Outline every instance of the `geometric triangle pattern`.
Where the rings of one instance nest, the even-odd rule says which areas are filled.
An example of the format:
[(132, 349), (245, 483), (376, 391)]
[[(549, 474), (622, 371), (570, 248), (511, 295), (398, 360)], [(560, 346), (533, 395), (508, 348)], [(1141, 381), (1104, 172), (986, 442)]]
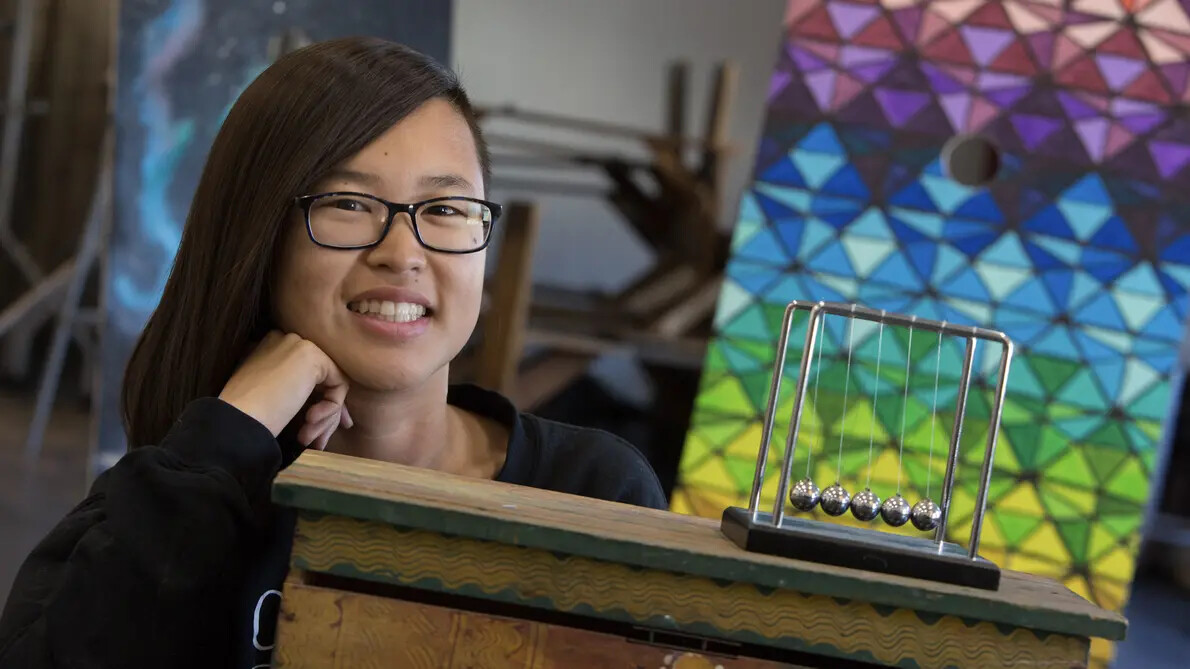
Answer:
[[(1142, 517), (1170, 403), (1171, 382), (1190, 299), (1190, 133), (1185, 104), (1190, 101), (1190, 20), (1177, 0), (836, 1), (791, 1), (751, 185), (741, 199), (727, 270), (672, 503), (675, 511), (718, 518), (725, 507), (747, 505), (784, 306), (792, 299), (837, 301), (1005, 331), (1017, 344), (1002, 419), (980, 552), (1003, 567), (1051, 576), (1101, 606), (1122, 610), (1132, 579)], [(951, 428), (962, 349), (953, 342), (890, 327), (882, 329), (827, 318), (811, 368), (816, 375), (805, 405), (794, 470), (796, 479), (808, 471), (822, 487), (838, 480), (854, 493), (868, 484), (883, 498), (900, 486), (905, 497), (936, 494)], [(964, 426), (947, 539), (965, 544), (970, 527), (999, 351), (980, 345)], [(978, 132), (1002, 149), (1000, 172), (986, 187), (966, 187), (948, 178), (940, 163), (943, 144), (959, 132)], [(772, 504), (806, 320), (794, 323), (762, 501)]]
[(1190, 102), (1190, 21), (1185, 4), (1174, 0), (1004, 0), (996, 3), (967, 0), (798, 0), (789, 4), (787, 38), (769, 94), (770, 109), (928, 134), (980, 132), (1011, 151), (1113, 167), (1146, 178), (1172, 179), (1184, 173), (1190, 162), (1184, 103)]

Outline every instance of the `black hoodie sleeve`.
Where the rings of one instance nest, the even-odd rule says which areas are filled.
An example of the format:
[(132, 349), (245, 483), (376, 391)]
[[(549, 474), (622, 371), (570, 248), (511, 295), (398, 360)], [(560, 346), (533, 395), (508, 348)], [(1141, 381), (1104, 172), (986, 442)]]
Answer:
[(0, 668), (144, 666), (229, 666), (231, 631), (245, 543), (268, 499), (268, 488), (280, 466), (283, 453), (265, 426), (220, 400), (207, 397), (191, 403), (160, 445), (134, 449), (97, 479), (87, 499), (66, 516), (32, 552), (19, 571), (0, 619)]

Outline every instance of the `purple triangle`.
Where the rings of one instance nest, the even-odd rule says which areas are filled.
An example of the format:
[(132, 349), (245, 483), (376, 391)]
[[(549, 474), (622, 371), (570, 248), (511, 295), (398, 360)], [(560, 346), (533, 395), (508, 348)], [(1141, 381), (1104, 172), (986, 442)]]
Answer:
[(971, 104), (971, 94), (963, 92), (957, 93), (947, 94), (940, 96), (940, 103), (950, 122), (952, 127), (956, 131), (961, 131), (966, 128), (968, 115)]
[(881, 79), (893, 66), (894, 62), (890, 60), (889, 62), (871, 64), (855, 68), (849, 73), (856, 78), (868, 84), (872, 84)]
[(1104, 118), (1089, 118), (1075, 122), (1075, 130), (1089, 155), (1095, 163), (1099, 163), (1102, 159), (1106, 144), (1106, 140), (1110, 122)]
[(831, 98), (834, 91), (837, 74), (834, 70), (829, 69), (808, 74), (804, 77), (805, 82), (816, 102), (820, 110), (829, 110), (831, 107)]
[(1012, 116), (1012, 123), (1017, 133), (1021, 138), (1027, 149), (1034, 150), (1041, 144), (1063, 124), (1060, 120), (1036, 115), (1017, 114)]
[(1145, 62), (1112, 54), (1103, 54), (1097, 53), (1095, 56), (1105, 80), (1112, 91), (1119, 91), (1137, 78), (1146, 67)]
[(1018, 88), (995, 90), (985, 93), (985, 98), (997, 106), (1003, 109), (1009, 107), (1029, 92), (1029, 86)]
[(969, 48), (973, 58), (980, 66), (986, 66), (1000, 54), (1014, 39), (1014, 33), (1007, 29), (970, 26), (961, 26), (960, 32)]
[(1166, 119), (1166, 114), (1162, 112), (1153, 112), (1155, 113), (1126, 116), (1119, 119), (1121, 125), (1134, 134), (1143, 134), (1163, 123)]
[(929, 97), (926, 93), (911, 91), (878, 88), (874, 93), (890, 122), (896, 127), (901, 127), (924, 107), (928, 101)]
[(1063, 91), (1058, 91), (1058, 98), (1069, 117), (1073, 120), (1077, 120), (1089, 118), (1097, 118), (1102, 116), (1101, 112), (1080, 99), (1074, 94)]
[(985, 71), (980, 73), (977, 83), (978, 88), (982, 91), (989, 91), (997, 89), (1014, 88), (1023, 86), (1028, 87), (1031, 83), (1029, 79), (1022, 76), (1011, 74)]
[(902, 35), (910, 42), (916, 42), (917, 33), (921, 23), (922, 11), (921, 7), (911, 7), (893, 12), (893, 17), (896, 24)]
[(947, 94), (961, 92), (967, 90), (964, 86), (944, 71), (928, 63), (922, 63), (922, 70), (929, 82), (931, 89), (937, 94)]
[(1188, 78), (1190, 78), (1190, 63), (1183, 62), (1160, 66), (1160, 70), (1164, 78), (1170, 86), (1176, 97), (1181, 97), (1185, 92), (1187, 88)]
[(768, 101), (772, 101), (789, 83), (792, 78), (792, 73), (778, 69), (774, 71), (773, 75), (770, 81), (768, 96)]
[(1032, 52), (1037, 59), (1042, 69), (1050, 68), (1054, 49), (1054, 33), (1049, 31), (1042, 31), (1028, 36), (1027, 40), (1032, 48)]
[(1110, 108), (1113, 115), (1117, 117), (1122, 117), (1130, 115), (1136, 115), (1149, 114), (1158, 112), (1159, 108), (1151, 103), (1125, 98), (1116, 98), (1110, 102)]
[(802, 48), (796, 46), (792, 46), (789, 50), (790, 57), (796, 69), (802, 72), (810, 72), (819, 70), (828, 67), (828, 63), (814, 54)]
[(1149, 152), (1152, 156), (1159, 172), (1163, 178), (1168, 179), (1175, 175), (1190, 162), (1190, 146), (1177, 143), (1153, 141), (1149, 143)]
[(839, 2), (829, 2), (826, 9), (830, 15), (839, 35), (843, 39), (848, 39), (852, 37), (869, 24), (880, 11), (878, 7), (867, 5), (861, 5)]
[(881, 63), (890, 63), (897, 57), (889, 50), (862, 46), (844, 45), (841, 50), (837, 61), (841, 67), (848, 70), (860, 66)]

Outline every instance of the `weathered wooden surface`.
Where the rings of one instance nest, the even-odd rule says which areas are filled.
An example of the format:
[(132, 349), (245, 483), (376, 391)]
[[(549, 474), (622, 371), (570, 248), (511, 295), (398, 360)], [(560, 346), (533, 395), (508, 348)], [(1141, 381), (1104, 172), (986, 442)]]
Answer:
[(1046, 633), (952, 616), (930, 615), (857, 601), (721, 581), (660, 570), (634, 568), (623, 564), (419, 530), (403, 530), (387, 524), (335, 516), (313, 516), (300, 519), (293, 549), (293, 566), (306, 570), (497, 601), (715, 639), (883, 664), (927, 667), (1078, 666), (1086, 662), (1089, 645), (1087, 637)]
[(636, 667), (686, 669), (778, 669), (787, 665), (752, 659), (715, 656), (648, 645), (615, 636), (549, 624), (493, 616), (424, 604), (290, 582), (286, 584), (279, 622), (275, 666), (287, 668), (347, 668), (390, 667), (407, 669), (568, 669), (575, 667), (592, 669)]
[[(313, 451), (308, 451), (278, 477), (272, 494), (278, 503), (307, 510), (502, 544), (504, 549), (533, 548), (612, 564), (628, 573), (640, 568), (745, 587), (759, 586), (758, 591), (780, 590), (781, 596), (838, 598), (898, 609), (902, 615), (943, 615), (1075, 637), (1122, 638), (1127, 625), (1121, 615), (1098, 608), (1052, 580), (1005, 570), (1000, 590), (992, 592), (747, 553), (722, 536), (715, 521), (486, 481), (458, 478), (431, 471)], [(673, 613), (655, 608), (646, 614)], [(372, 549), (384, 554), (396, 547)], [(501, 545), (489, 545), (487, 551), (501, 550)]]

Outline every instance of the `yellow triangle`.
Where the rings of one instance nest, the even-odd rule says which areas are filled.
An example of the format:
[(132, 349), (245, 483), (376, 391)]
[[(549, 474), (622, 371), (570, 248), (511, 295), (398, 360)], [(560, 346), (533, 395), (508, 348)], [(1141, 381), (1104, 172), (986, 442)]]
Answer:
[(1090, 566), (1090, 571), (1097, 577), (1104, 577), (1126, 581), (1131, 579), (1135, 566), (1135, 559), (1131, 552), (1125, 547), (1118, 547), (1102, 557), (1093, 560)]
[(734, 495), (705, 490), (696, 490), (686, 487), (675, 490), (671, 511), (678, 513), (717, 519), (721, 517), (724, 509), (735, 504)]
[[(1122, 610), (1127, 600), (1128, 588), (1124, 583), (1111, 579), (1099, 578), (1095, 582), (1096, 597), (1093, 601), (1100, 606), (1109, 610), (1118, 611)], [(1126, 578), (1131, 580), (1131, 573)]]
[[(763, 431), (763, 425), (759, 422), (752, 423), (723, 450), (725, 455), (755, 460), (759, 453)], [(778, 442), (783, 443), (784, 439), (783, 435), (778, 439), (778, 434), (774, 431), (773, 437), (770, 447), (770, 458), (776, 449)]]
[(1075, 508), (1086, 517), (1092, 516), (1098, 503), (1098, 497), (1094, 491), (1050, 481), (1046, 481), (1045, 488), (1048, 493), (1053, 493), (1060, 496), (1068, 503)]
[(1059, 564), (1041, 557), (1017, 552), (1012, 555), (1011, 566), (1012, 570), (1053, 578), (1059, 578), (1067, 572), (1065, 565)]
[(1098, 524), (1092, 524), (1091, 529), (1087, 555), (1090, 561), (1095, 562), (1112, 550), (1118, 546), (1118, 539)]
[[(993, 522), (986, 522), (981, 526), (980, 543), (980, 552), (983, 553), (985, 547), (990, 548), (1002, 549), (1007, 547), (1008, 543), (1000, 528), (999, 523)], [(969, 525), (966, 530), (969, 534)], [(958, 529), (951, 526), (951, 529)], [(954, 506), (952, 503), (952, 513)]]
[(692, 464), (696, 464), (711, 453), (711, 445), (695, 431), (689, 431), (682, 452), (679, 469), (683, 469)]
[(1040, 515), (1044, 512), (1041, 501), (1033, 484), (1029, 482), (1021, 482), (996, 503), (996, 510), (1010, 511), (1030, 515)]
[(1074, 574), (1064, 580), (1064, 585), (1076, 594), (1088, 600), (1093, 600), (1090, 587), (1086, 579), (1080, 575)]
[(734, 489), (732, 479), (721, 458), (713, 457), (707, 459), (702, 463), (685, 471), (682, 477), (683, 485), (688, 489), (693, 488), (701, 490), (706, 489), (718, 491), (730, 491)]
[[(1056, 561), (1066, 564), (1071, 563), (1071, 558), (1052, 522), (1045, 521), (1021, 543), (1020, 549), (1036, 556), (1045, 556), (1044, 561), (1052, 565)], [(1052, 576), (1057, 575), (1053, 573), (1034, 571), (1026, 569), (1026, 571)]]

